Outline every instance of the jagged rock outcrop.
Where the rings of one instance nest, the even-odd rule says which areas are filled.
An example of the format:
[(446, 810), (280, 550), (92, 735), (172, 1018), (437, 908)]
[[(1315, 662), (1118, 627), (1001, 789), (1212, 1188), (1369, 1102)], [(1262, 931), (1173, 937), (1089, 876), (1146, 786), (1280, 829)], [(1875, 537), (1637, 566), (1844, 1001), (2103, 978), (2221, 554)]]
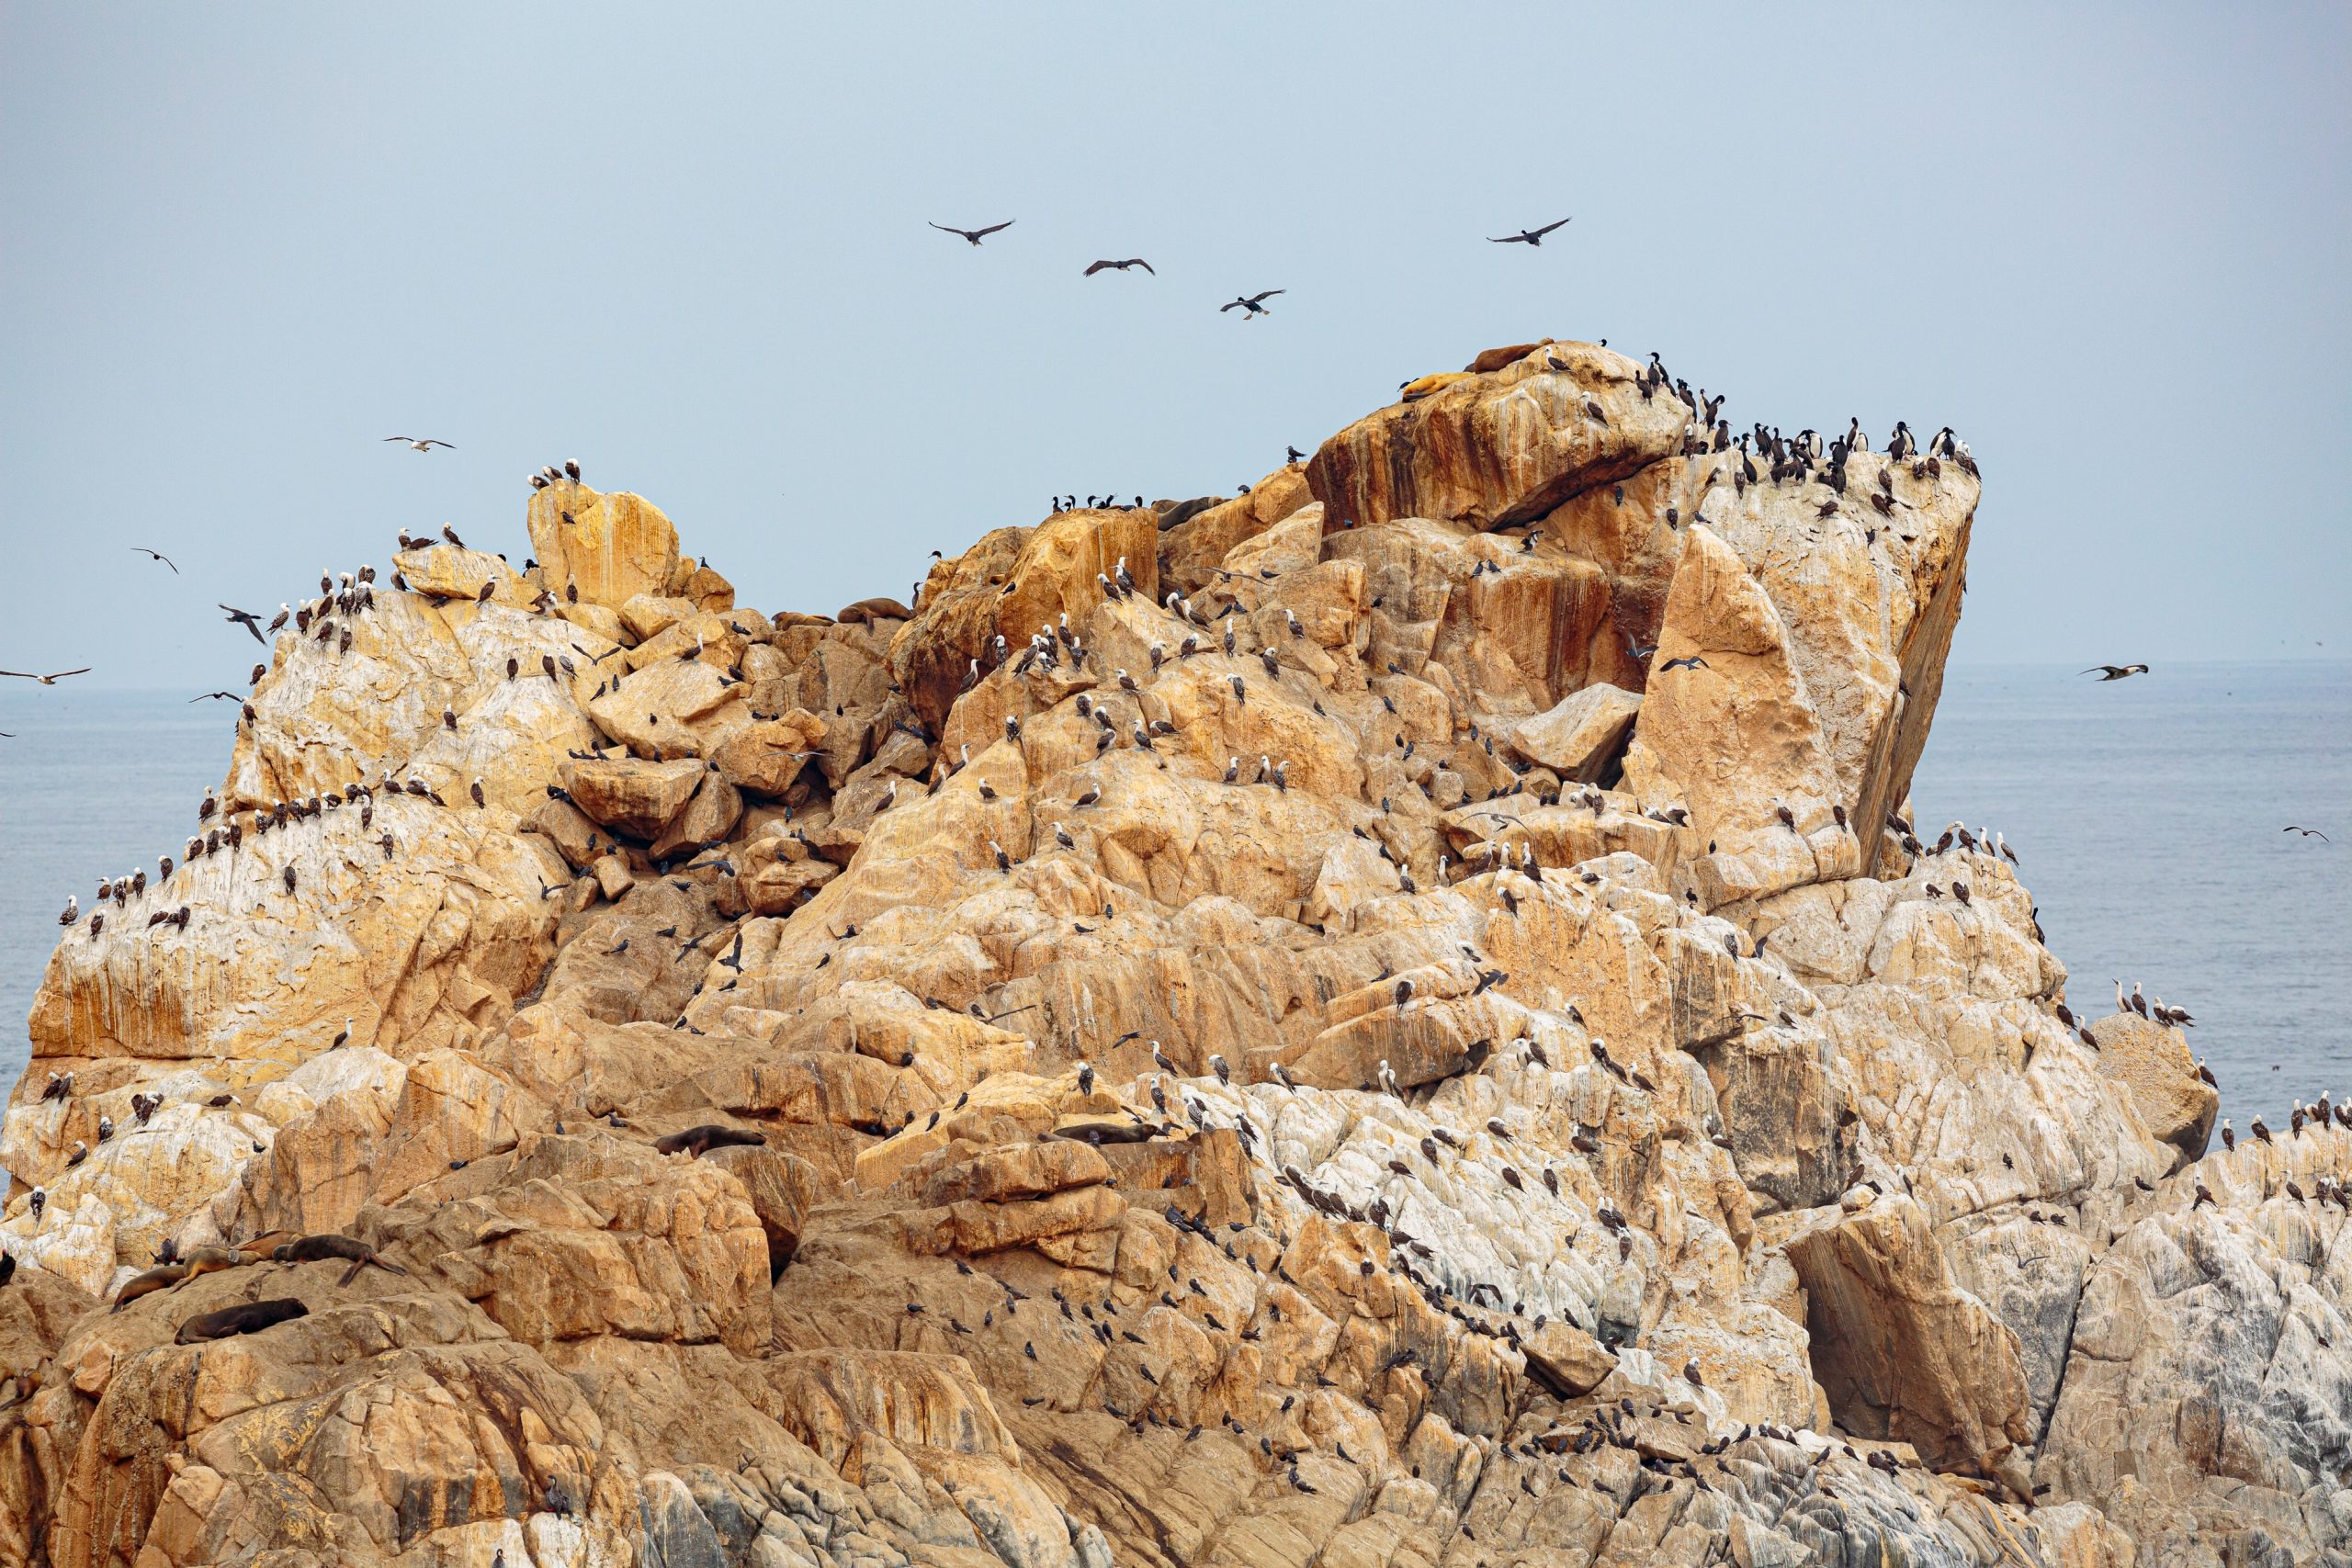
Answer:
[[(0, 1127), (13, 1280), (0, 1286), (0, 1558), (44, 1564), (961, 1564), (1638, 1562), (2083, 1564), (2344, 1562), (2352, 1549), (2347, 1133), (2329, 1124), (2208, 1154), (2214, 1105), (2177, 1032), (2135, 1017), (2063, 1025), (2065, 976), (2002, 859), (1914, 835), (1906, 798), (1959, 608), (1978, 480), (1966, 453), (1731, 436), (1707, 396), (1596, 345), (1544, 341), (1480, 354), (1233, 499), (1061, 512), (934, 563), (913, 604), (869, 598), (831, 617), (751, 610), (649, 502), (562, 479), (533, 491), (529, 561), (410, 540), (394, 581), (333, 583), (278, 642), (183, 863), (64, 934), (31, 1017), (35, 1058)], [(192, 1319), (259, 1300), (300, 1304), (259, 1332), (180, 1345)], [(343, 1257), (278, 1263), (276, 1246), (324, 1232)], [(118, 1293), (165, 1252), (202, 1265)]]

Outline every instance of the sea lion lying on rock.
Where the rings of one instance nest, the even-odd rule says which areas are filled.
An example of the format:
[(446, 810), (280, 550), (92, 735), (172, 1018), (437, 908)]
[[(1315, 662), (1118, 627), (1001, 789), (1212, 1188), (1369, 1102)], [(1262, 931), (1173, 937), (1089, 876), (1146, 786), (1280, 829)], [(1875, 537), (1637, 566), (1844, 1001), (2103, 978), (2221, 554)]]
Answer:
[(183, 1323), (175, 1337), (175, 1343), (183, 1345), (206, 1342), (244, 1334), (256, 1333), (280, 1323), (307, 1315), (309, 1310), (299, 1299), (280, 1298), (246, 1303), (197, 1315)]
[(278, 1246), (299, 1239), (299, 1234), (288, 1230), (279, 1229), (264, 1233), (237, 1245), (237, 1250), (256, 1260), (273, 1257)]
[(207, 1273), (246, 1266), (258, 1259), (238, 1250), (220, 1246), (208, 1246), (196, 1248), (180, 1260), (186, 1267), (186, 1278), (192, 1279)]
[(712, 1148), (735, 1145), (764, 1145), (764, 1135), (755, 1132), (741, 1131), (716, 1124), (703, 1124), (658, 1138), (653, 1145), (658, 1152), (665, 1155), (683, 1152), (697, 1157)]
[(143, 1296), (176, 1284), (188, 1276), (188, 1265), (183, 1262), (174, 1262), (143, 1271), (124, 1283), (118, 1293), (112, 1311), (119, 1313), (131, 1302)]
[(381, 1258), (375, 1250), (355, 1237), (336, 1233), (324, 1233), (302, 1236), (276, 1247), (270, 1256), (280, 1263), (298, 1263), (339, 1258), (349, 1259), (352, 1265), (342, 1276), (338, 1284), (348, 1286), (364, 1267), (371, 1263), (390, 1272), (405, 1275), (408, 1271)]

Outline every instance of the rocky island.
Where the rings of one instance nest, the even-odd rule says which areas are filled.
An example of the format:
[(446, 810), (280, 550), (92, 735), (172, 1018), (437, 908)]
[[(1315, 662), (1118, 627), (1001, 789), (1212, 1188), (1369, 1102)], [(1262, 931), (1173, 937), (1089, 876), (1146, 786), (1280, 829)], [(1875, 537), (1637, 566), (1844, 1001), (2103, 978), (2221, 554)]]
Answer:
[(1237, 497), (1057, 512), (934, 562), (912, 605), (876, 597), (827, 616), (752, 610), (650, 502), (553, 469), (534, 479), (525, 569), (448, 531), (306, 601), (254, 682), (222, 781), (151, 878), (110, 886), (62, 931), (28, 1021), (34, 1055), (6, 1111), (0, 1360), (0, 1561), (51, 1568), (1060, 1565), (2261, 1564), (2352, 1562), (2352, 1136), (2335, 1110), (2213, 1150), (2216, 1101), (2176, 1026), (2075, 996), (1995, 840), (1916, 817), (1909, 795), (1962, 602), (1979, 475), (1953, 438), (1733, 434), (1665, 372), (1590, 344), (1543, 341), (1430, 377)]

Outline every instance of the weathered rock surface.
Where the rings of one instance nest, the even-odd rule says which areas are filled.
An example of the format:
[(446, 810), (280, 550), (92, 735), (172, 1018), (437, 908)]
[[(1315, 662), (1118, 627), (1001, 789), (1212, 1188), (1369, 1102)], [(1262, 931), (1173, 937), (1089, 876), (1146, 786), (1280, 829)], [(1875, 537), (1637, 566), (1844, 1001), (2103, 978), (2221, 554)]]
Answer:
[[(874, 597), (830, 617), (750, 610), (649, 502), (562, 480), (532, 494), (529, 569), (450, 544), (405, 551), (401, 581), (306, 604), (256, 686), (216, 804), (175, 870), (64, 934), (31, 1016), (35, 1062), (6, 1108), (0, 1303), (0, 1560), (52, 1565), (599, 1564), (1792, 1563), (2342, 1562), (2352, 1550), (2347, 1134), (2326, 1125), (2207, 1154), (2214, 1102), (2177, 1033), (2130, 1016), (2072, 1031), (2027, 892), (1997, 856), (1881, 829), (1906, 798), (1958, 611), (1977, 479), (1964, 456), (1735, 443), (1666, 377), (1594, 345), (1544, 342), (1482, 353), (1231, 500), (1060, 513), (937, 562), (912, 605)], [(254, 1258), (110, 1305), (161, 1251), (245, 1245)], [(307, 1310), (253, 1334), (179, 1346), (179, 1325), (226, 1305), (284, 1298)], [(280, 1239), (339, 1232), (374, 1260), (268, 1261)]]

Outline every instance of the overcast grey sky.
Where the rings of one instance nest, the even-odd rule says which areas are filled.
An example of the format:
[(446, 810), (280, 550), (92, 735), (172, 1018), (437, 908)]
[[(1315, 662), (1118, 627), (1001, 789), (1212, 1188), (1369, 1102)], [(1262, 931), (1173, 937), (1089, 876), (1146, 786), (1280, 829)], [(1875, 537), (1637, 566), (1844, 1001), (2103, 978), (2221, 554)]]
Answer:
[[(255, 650), (212, 604), (266, 608), (441, 522), (521, 559), (526, 472), (576, 456), (593, 484), (648, 494), (757, 607), (820, 610), (911, 584), (927, 551), (1041, 516), (1053, 491), (1227, 491), (1384, 401), (1400, 380), (1533, 335), (1600, 337), (1724, 393), (1734, 424), (1958, 426), (1986, 474), (1958, 658), (2076, 660), (2340, 655), (2352, 645), (2352, 507), (2339, 476), (2351, 403), (2352, 7), (1305, 6), (40, 5), (0, 11), (0, 668), (93, 663), (107, 684), (202, 688), (240, 680)], [(978, 252), (923, 224), (1019, 221)], [(1539, 252), (1481, 238), (1574, 214)], [(1246, 324), (1217, 303), (1272, 287), (1274, 315)], [(1089, 259), (1136, 254), (1159, 272), (1080, 276)], [(456, 442), (427, 458), (379, 442), (397, 431)], [(173, 553), (181, 577), (130, 553), (134, 543)]]

